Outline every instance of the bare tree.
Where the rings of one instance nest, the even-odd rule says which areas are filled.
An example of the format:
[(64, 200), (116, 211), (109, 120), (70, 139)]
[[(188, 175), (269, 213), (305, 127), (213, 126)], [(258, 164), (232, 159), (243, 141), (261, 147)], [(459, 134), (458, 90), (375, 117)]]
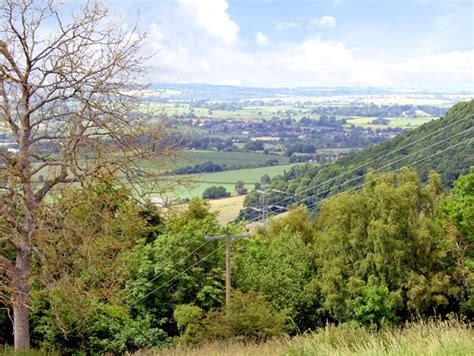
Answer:
[(143, 72), (145, 58), (139, 53), (145, 35), (134, 28), (130, 29), (123, 23), (111, 23), (108, 11), (97, 3), (88, 3), (73, 14), (68, 13), (69, 9), (51, 0), (5, 0), (0, 6), (0, 138), (10, 144), (10, 150), (0, 147), (0, 252), (10, 248), (14, 253), (13, 259), (0, 254), (0, 273), (3, 277), (4, 296), (12, 302), (13, 311), (14, 349), (26, 349), (30, 347), (29, 323), (29, 292), (32, 259), (40, 252), (36, 250), (35, 239), (43, 227), (42, 214), (48, 208), (49, 196), (62, 186), (79, 183), (106, 174), (116, 177), (118, 185), (127, 181), (150, 182), (150, 170), (144, 171), (139, 163), (145, 160), (159, 163), (168, 158), (175, 148), (167, 131), (158, 120), (152, 121), (137, 111), (138, 100), (137, 79)]

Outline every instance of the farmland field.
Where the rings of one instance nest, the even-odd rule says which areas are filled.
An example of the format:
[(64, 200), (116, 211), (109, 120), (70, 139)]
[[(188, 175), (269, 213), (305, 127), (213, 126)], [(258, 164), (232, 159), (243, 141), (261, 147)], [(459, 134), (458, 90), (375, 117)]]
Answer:
[(234, 196), (226, 198), (213, 200), (210, 201), (210, 211), (218, 213), (217, 219), (220, 224), (225, 224), (229, 222), (238, 217), (239, 213), (243, 206), (243, 202), (245, 198), (245, 194), (240, 196)]
[[(181, 188), (172, 193), (176, 198), (188, 198), (198, 196), (200, 197), (206, 189), (212, 186), (221, 186), (225, 187), (227, 191), (233, 194), (235, 183), (240, 180), (244, 182), (247, 189), (252, 189), (255, 183), (259, 182), (261, 177), (266, 174), (272, 177), (282, 174), (284, 171), (288, 171), (293, 165), (291, 164), (285, 165), (235, 170), (212, 173), (197, 174), (182, 176), (180, 176), (190, 180), (189, 186)], [(177, 179), (177, 177), (170, 177), (166, 179)]]
[(279, 164), (288, 164), (290, 159), (286, 156), (267, 154), (268, 155), (263, 154), (246, 152), (236, 152), (214, 151), (195, 150), (193, 151), (186, 151), (184, 156), (180, 165), (199, 164), (207, 161), (211, 161), (216, 164), (229, 166), (236, 165), (245, 165), (247, 164), (264, 165), (267, 160), (272, 159), (277, 159)]
[(357, 126), (366, 127), (376, 128), (399, 127), (403, 128), (412, 127), (417, 127), (419, 126), (436, 118), (433, 117), (417, 118), (385, 118), (390, 121), (388, 125), (372, 124), (372, 121), (378, 119), (375, 117), (354, 117), (347, 120), (348, 124)]

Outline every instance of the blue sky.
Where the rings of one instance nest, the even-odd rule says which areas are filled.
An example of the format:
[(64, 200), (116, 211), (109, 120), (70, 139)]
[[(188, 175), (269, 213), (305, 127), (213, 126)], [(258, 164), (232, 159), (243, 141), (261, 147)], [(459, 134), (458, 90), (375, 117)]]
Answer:
[(333, 86), (337, 85), (358, 86), (450, 86), (474, 87), (474, 15), (473, 2), (469, 0), (305, 0), (198, 0), (154, 1), (150, 0), (130, 1), (108, 0), (117, 14), (131, 17), (139, 11), (142, 27), (151, 29), (145, 49), (158, 52), (152, 62), (149, 78), (151, 82), (174, 82), (224, 84), (273, 87), (284, 86)]

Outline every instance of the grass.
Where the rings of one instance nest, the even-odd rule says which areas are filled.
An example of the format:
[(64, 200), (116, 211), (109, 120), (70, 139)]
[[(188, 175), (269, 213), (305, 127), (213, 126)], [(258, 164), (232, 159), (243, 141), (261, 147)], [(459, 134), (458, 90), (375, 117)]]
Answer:
[[(238, 196), (232, 196), (227, 198), (223, 198), (219, 199), (209, 200), (210, 210), (212, 212), (218, 212), (217, 219), (218, 223), (223, 225), (228, 223), (238, 217), (240, 211), (243, 206), (245, 195)], [(184, 212), (189, 204), (180, 204), (172, 207), (171, 210), (175, 212)]]
[[(242, 356), (251, 356), (255, 355), (270, 356), (276, 355), (301, 356), (325, 355), (330, 356), (363, 356), (367, 355), (394, 356), (408, 355), (453, 356), (474, 355), (474, 332), (472, 325), (455, 320), (447, 321), (425, 321), (407, 324), (402, 328), (385, 328), (378, 332), (359, 327), (350, 327), (346, 325), (336, 326), (329, 326), (311, 333), (291, 338), (285, 337), (261, 343), (234, 341), (226, 341), (209, 343), (196, 348), (189, 349), (178, 347), (167, 349), (141, 350), (134, 355), (191, 356), (225, 356), (229, 355)], [(53, 355), (59, 355), (59, 353), (33, 350), (15, 353), (10, 346), (3, 346), (0, 351), (4, 355), (22, 355), (26, 356)]]
[(217, 219), (220, 224), (225, 224), (233, 220), (238, 217), (239, 213), (243, 206), (243, 202), (245, 198), (245, 194), (240, 196), (234, 196), (226, 198), (213, 200), (209, 201), (210, 205), (211, 212), (218, 212), (218, 216)]
[[(212, 161), (215, 164), (222, 165), (226, 165), (229, 167), (241, 167), (247, 165), (260, 166), (264, 166), (266, 161), (273, 159), (278, 161), (278, 164), (285, 165), (289, 164), (289, 157), (281, 155), (246, 152), (232, 152), (201, 150), (188, 150), (183, 152), (180, 156), (176, 158), (174, 162), (164, 163), (158, 162), (158, 163), (145, 160), (141, 161), (138, 165), (140, 168), (153, 171), (157, 170), (157, 166), (161, 169), (165, 168), (166, 169), (173, 170), (176, 168), (201, 164), (208, 161)], [(44, 169), (36, 174), (36, 178), (42, 175), (46, 178), (49, 177), (50, 169)], [(37, 165), (40, 163), (36, 163), (33, 165)]]
[(410, 127), (417, 127), (421, 125), (434, 119), (433, 117), (415, 118), (385, 118), (390, 121), (388, 125), (384, 125), (372, 124), (372, 121), (378, 119), (375, 117), (353, 117), (347, 120), (348, 125), (354, 124), (352, 125), (369, 128), (376, 128), (399, 127), (405, 128)]
[(278, 160), (279, 164), (289, 164), (289, 157), (285, 156), (270, 154), (265, 155), (265, 154), (246, 152), (235, 152), (213, 151), (195, 150), (193, 151), (186, 151), (181, 164), (186, 165), (203, 163), (207, 161), (212, 161), (213, 163), (221, 165), (225, 164), (229, 166), (236, 165), (244, 165), (248, 164), (263, 165), (270, 159), (274, 159)]
[(176, 197), (184, 198), (189, 197), (202, 196), (202, 193), (208, 188), (212, 186), (224, 186), (229, 193), (234, 193), (234, 187), (236, 182), (240, 180), (243, 181), (248, 189), (252, 189), (255, 183), (259, 182), (261, 177), (266, 174), (270, 176), (271, 178), (284, 172), (289, 170), (293, 165), (288, 163), (288, 165), (284, 165), (264, 167), (245, 169), (234, 170), (212, 173), (194, 174), (190, 175), (169, 177), (168, 179), (175, 179), (184, 178), (190, 181), (187, 187), (180, 188), (173, 193)]
[(449, 356), (474, 355), (474, 332), (471, 325), (454, 320), (448, 321), (437, 321), (410, 323), (401, 328), (385, 328), (378, 332), (359, 327), (350, 327), (346, 325), (330, 326), (308, 334), (291, 338), (288, 337), (269, 341), (264, 343), (220, 342), (210, 343), (194, 349), (175, 348), (168, 350), (155, 350), (151, 353), (139, 352), (143, 355), (172, 355), (176, 356), (193, 355), (199, 356), (210, 355), (290, 355), (301, 356), (324, 355), (336, 355), (340, 356), (349, 355), (381, 355), (388, 356), (411, 355), (444, 355)]

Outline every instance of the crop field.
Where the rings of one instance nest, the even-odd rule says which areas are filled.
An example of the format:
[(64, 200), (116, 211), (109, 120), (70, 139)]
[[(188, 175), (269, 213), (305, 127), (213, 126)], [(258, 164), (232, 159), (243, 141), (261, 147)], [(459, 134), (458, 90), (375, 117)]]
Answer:
[[(321, 115), (311, 114), (310, 110), (316, 106), (310, 105), (300, 108), (295, 107), (290, 104), (286, 105), (268, 106), (249, 106), (234, 110), (209, 110), (208, 108), (196, 107), (191, 108), (188, 104), (181, 104), (177, 107), (169, 104), (164, 104), (152, 103), (146, 106), (143, 106), (143, 110), (147, 109), (156, 114), (161, 113), (171, 116), (187, 115), (192, 112), (198, 118), (205, 118), (250, 120), (263, 119), (268, 120), (275, 116), (282, 117), (288, 117), (289, 112), (292, 116), (290, 117), (298, 121), (303, 117), (308, 117), (312, 119), (318, 119)], [(359, 117), (355, 116), (348, 120), (348, 123), (363, 127), (379, 128), (388, 127), (400, 127), (405, 128), (418, 126), (433, 119), (433, 117), (411, 118), (399, 117), (387, 118), (389, 121), (389, 125), (379, 125), (370, 123), (378, 117)], [(345, 116), (335, 115), (339, 118), (347, 117)]]
[(152, 162), (144, 160), (138, 164), (140, 168), (153, 171), (158, 170), (172, 170), (176, 168), (201, 164), (208, 161), (212, 161), (214, 164), (230, 166), (238, 166), (242, 167), (247, 165), (264, 166), (266, 161), (271, 159), (277, 160), (279, 165), (284, 165), (289, 164), (289, 157), (281, 155), (246, 152), (230, 152), (220, 151), (198, 150), (189, 150), (181, 152), (176, 158), (162, 162)]
[(399, 127), (404, 128), (413, 127), (417, 127), (436, 118), (432, 117), (418, 118), (385, 118), (390, 121), (388, 125), (372, 124), (372, 121), (378, 119), (375, 117), (354, 117), (347, 120), (348, 124), (357, 126), (375, 128)]
[(186, 187), (180, 188), (171, 194), (177, 198), (189, 198), (199, 196), (199, 198), (206, 189), (212, 186), (224, 186), (229, 193), (234, 194), (234, 187), (236, 182), (240, 180), (244, 182), (247, 189), (252, 189), (255, 183), (259, 182), (261, 177), (266, 174), (272, 177), (282, 174), (284, 171), (288, 171), (294, 164), (285, 165), (235, 170), (212, 173), (197, 174), (182, 176), (167, 177), (168, 180), (173, 179), (186, 178), (189, 182)]
[[(286, 116), (287, 111), (292, 113), (292, 117), (297, 120), (304, 116), (308, 116), (307, 111), (311, 108), (306, 108), (302, 110), (297, 109), (290, 105), (266, 106), (256, 106), (242, 107), (241, 109), (231, 110), (211, 110), (207, 108), (199, 107), (195, 107), (191, 108), (188, 104), (181, 104), (178, 106), (168, 104), (150, 103), (143, 106), (139, 110), (143, 112), (147, 111), (156, 114), (165, 114), (170, 117), (177, 116), (185, 116), (192, 112), (197, 118), (209, 118), (222, 119), (227, 118), (244, 120), (263, 119), (270, 119), (274, 116)], [(316, 119), (318, 117), (312, 114), (311, 117), (315, 116)]]
[(220, 224), (224, 224), (228, 223), (234, 219), (237, 218), (243, 206), (244, 198), (245, 200), (245, 194), (240, 196), (234, 196), (226, 198), (213, 200), (210, 201), (210, 211), (218, 213), (217, 219)]
[[(210, 211), (217, 213), (217, 220), (219, 224), (226, 224), (237, 218), (243, 206), (245, 195), (238, 196), (233, 196), (219, 199), (209, 200)], [(178, 212), (182, 212), (186, 210), (188, 204), (179, 204), (169, 208), (173, 211)]]
[(214, 151), (195, 150), (193, 151), (186, 151), (179, 165), (199, 164), (207, 161), (211, 161), (216, 164), (229, 166), (236, 165), (245, 165), (247, 164), (264, 165), (267, 160), (274, 159), (278, 160), (278, 164), (288, 164), (290, 159), (286, 156), (245, 152), (236, 152)]

